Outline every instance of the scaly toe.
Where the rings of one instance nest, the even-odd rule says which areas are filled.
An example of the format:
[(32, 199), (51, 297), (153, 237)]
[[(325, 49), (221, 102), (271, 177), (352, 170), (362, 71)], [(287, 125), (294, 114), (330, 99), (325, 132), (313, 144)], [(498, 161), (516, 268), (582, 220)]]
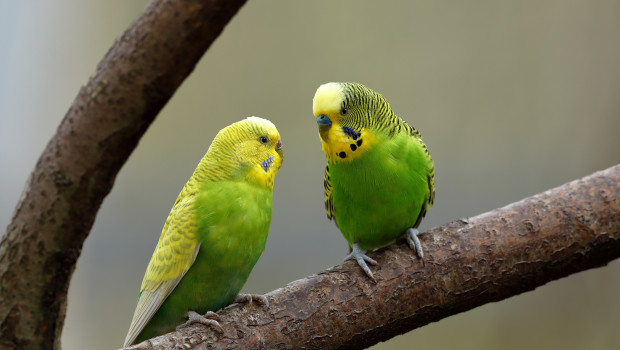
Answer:
[(424, 262), (424, 256), (423, 251), (420, 240), (419, 241), (418, 234), (419, 234), (418, 230), (414, 228), (410, 228), (405, 232), (405, 236), (408, 243), (408, 244), (412, 250), (413, 249), (423, 262)]
[(259, 304), (264, 306), (269, 307), (269, 303), (268, 299), (264, 295), (256, 294), (239, 294), (233, 301), (233, 303), (250, 303), (255, 301)]
[(351, 253), (346, 256), (344, 260), (356, 260), (358, 264), (363, 270), (368, 277), (370, 277), (376, 284), (376, 280), (370, 269), (366, 263), (367, 262), (374, 266), (379, 264), (373, 259), (365, 255), (366, 251), (362, 249), (360, 249), (358, 243), (354, 243)]
[(177, 330), (187, 327), (194, 324), (198, 323), (215, 328), (215, 329), (221, 333), (225, 333), (222, 327), (217, 320), (220, 319), (218, 315), (212, 311), (208, 311), (205, 315), (201, 315), (196, 312), (192, 310), (187, 311), (188, 321), (176, 327)]

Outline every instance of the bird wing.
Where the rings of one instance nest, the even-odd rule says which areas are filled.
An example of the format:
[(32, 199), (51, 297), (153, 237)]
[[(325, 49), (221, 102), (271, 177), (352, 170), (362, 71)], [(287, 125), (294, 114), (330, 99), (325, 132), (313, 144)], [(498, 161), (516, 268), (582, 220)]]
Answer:
[(130, 345), (138, 336), (165, 300), (178, 284), (194, 262), (200, 247), (200, 243), (196, 237), (197, 223), (193, 220), (195, 196), (188, 196), (177, 202), (168, 217), (157, 245), (147, 268), (142, 284), (139, 298), (129, 330), (124, 343), (124, 347)]
[(325, 209), (328, 220), (333, 220), (337, 224), (335, 216), (335, 212), (333, 204), (332, 193), (332, 188), (331, 181), (329, 173), (329, 165), (326, 165), (324, 177), (324, 193)]
[(410, 136), (417, 142), (418, 142), (423, 152), (423, 156), (426, 161), (422, 164), (426, 164), (425, 165), (420, 172), (419, 176), (423, 178), (425, 174), (427, 179), (425, 179), (427, 187), (427, 193), (413, 228), (417, 228), (426, 214), (427, 208), (429, 206), (433, 206), (434, 204), (435, 193), (434, 174), (434, 164), (431, 158), (430, 154), (426, 145), (422, 140), (419, 134), (416, 129), (411, 128), (415, 131), (410, 132)]
[(428, 190), (426, 201), (425, 201), (427, 205), (433, 206), (434, 202), (435, 193), (434, 174), (434, 164), (431, 157), (426, 144), (422, 140), (418, 132), (417, 142), (418, 140), (426, 158), (426, 167), (425, 169), (427, 186)]
[(433, 166), (427, 177), (427, 182), (429, 194), (428, 198), (428, 202), (430, 206), (434, 205), (435, 192), (434, 177), (434, 166)]

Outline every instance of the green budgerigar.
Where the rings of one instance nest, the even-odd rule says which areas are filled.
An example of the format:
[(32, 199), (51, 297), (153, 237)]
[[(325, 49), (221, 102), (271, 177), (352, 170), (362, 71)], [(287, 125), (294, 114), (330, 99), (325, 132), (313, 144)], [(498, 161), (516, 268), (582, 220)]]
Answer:
[(377, 265), (376, 261), (365, 255), (367, 251), (391, 244), (402, 234), (422, 260), (423, 253), (416, 229), (424, 216), (428, 207), (434, 204), (434, 165), (427, 148), (418, 131), (396, 115), (382, 95), (358, 83), (327, 83), (318, 88), (313, 100), (313, 112), (317, 122), (323, 150), (327, 159), (324, 181), (325, 197), (325, 207), (328, 219), (333, 220), (347, 241), (352, 252), (344, 260), (355, 259), (370, 278), (375, 279), (367, 263)]
[(264, 249), (271, 221), (272, 207), (272, 194), (274, 178), (283, 161), (282, 143), (277, 129), (270, 121), (255, 117), (251, 117), (226, 127), (219, 132), (193, 174), (180, 193), (164, 225), (162, 232), (143, 279), (138, 302), (123, 346), (127, 346), (173, 330), (189, 316), (189, 323), (198, 322), (211, 325), (221, 330), (215, 311), (233, 302), (251, 301), (252, 297), (266, 303), (264, 296), (238, 295)]

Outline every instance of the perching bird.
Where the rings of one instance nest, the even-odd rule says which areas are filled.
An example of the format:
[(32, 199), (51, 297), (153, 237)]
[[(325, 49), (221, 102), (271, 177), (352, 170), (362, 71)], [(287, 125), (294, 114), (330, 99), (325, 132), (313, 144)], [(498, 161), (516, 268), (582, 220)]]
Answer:
[(383, 96), (360, 84), (354, 83), (327, 83), (318, 88), (313, 100), (313, 112), (316, 117), (323, 150), (327, 159), (324, 180), (326, 213), (328, 218), (334, 221), (352, 250), (345, 260), (355, 259), (369, 277), (376, 280), (366, 262), (377, 266), (376, 261), (365, 255), (367, 251), (391, 244), (400, 236), (404, 234), (412, 249), (423, 259), (423, 253), (416, 229), (425, 215), (428, 206), (434, 203), (434, 166), (427, 148), (418, 131), (396, 116)]
[[(160, 237), (147, 269), (141, 286), (139, 298), (129, 330), (124, 343), (125, 347), (173, 330), (189, 316), (191, 322), (209, 324), (221, 330), (221, 326), (213, 319), (218, 317), (213, 312), (233, 302), (251, 301), (252, 295), (238, 295), (264, 249), (271, 221), (274, 178), (283, 161), (282, 145), (278, 131), (270, 121), (254, 116), (230, 125), (219, 132), (193, 174), (181, 191), (165, 223)], [(268, 301), (262, 296), (254, 296), (263, 302)]]

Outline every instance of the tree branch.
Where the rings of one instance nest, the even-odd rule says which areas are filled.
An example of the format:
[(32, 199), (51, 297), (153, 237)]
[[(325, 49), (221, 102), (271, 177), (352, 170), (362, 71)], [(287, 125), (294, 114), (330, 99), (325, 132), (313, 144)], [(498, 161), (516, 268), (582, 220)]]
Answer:
[(56, 132), (41, 155), (20, 199), (14, 215), (0, 244), (0, 348), (59, 348), (60, 336), (65, 314), (68, 283), (102, 200), (110, 191), (116, 175), (149, 125), (177, 88), (190, 73), (203, 54), (246, 0), (154, 0), (116, 42), (97, 67), (97, 71), (80, 91)]
[(129, 347), (134, 350), (161, 349), (218, 349), (229, 348), (252, 349), (302, 349), (364, 348), (440, 319), (489, 303), (531, 290), (548, 282), (586, 269), (602, 266), (620, 256), (620, 165), (605, 170), (496, 210), (468, 219), (462, 219), (425, 232), (422, 239), (426, 257), (424, 265), (403, 242), (370, 254), (382, 267), (375, 272), (378, 284), (372, 284), (355, 262), (348, 262), (294, 282), (267, 294), (270, 304), (269, 308), (254, 305), (232, 305), (219, 312), (225, 332), (222, 336), (205, 326), (193, 326)]

